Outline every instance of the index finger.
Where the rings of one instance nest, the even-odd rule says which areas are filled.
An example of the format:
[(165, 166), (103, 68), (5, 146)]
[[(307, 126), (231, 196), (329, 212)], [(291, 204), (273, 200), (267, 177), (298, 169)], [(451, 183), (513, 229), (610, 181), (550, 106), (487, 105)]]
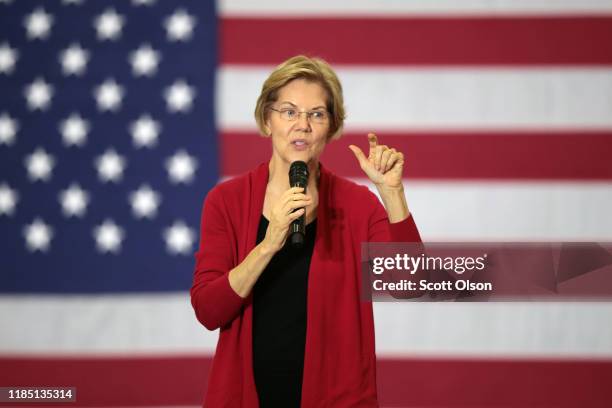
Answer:
[(373, 133), (368, 133), (368, 140), (370, 149), (372, 149), (376, 148), (377, 144), (377, 136)]
[(302, 187), (292, 187), (287, 190), (280, 196), (279, 200), (285, 202), (289, 200), (294, 194), (303, 193), (301, 192), (305, 189)]

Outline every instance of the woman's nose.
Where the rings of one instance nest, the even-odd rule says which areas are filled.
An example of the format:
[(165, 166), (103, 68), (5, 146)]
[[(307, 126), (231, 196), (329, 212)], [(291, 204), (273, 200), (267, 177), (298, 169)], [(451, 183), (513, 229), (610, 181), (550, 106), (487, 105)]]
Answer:
[(298, 115), (297, 124), (299, 128), (304, 129), (309, 129), (310, 127), (309, 115), (308, 112), (299, 112)]

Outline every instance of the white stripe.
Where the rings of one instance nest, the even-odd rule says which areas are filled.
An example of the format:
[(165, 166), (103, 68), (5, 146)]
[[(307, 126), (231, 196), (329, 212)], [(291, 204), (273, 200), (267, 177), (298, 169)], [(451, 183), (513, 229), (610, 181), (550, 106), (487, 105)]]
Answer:
[(412, 302), (396, 303), (385, 302), (374, 304), (377, 333), (376, 340), (378, 356), (390, 355), (397, 356), (406, 355), (457, 356), (552, 357), (571, 357), (612, 358), (612, 326), (608, 323), (612, 318), (612, 303), (418, 303)]
[[(609, 212), (612, 207), (612, 183), (578, 182), (456, 182), (442, 181), (438, 182), (404, 181), (405, 189), (408, 204), (424, 241), (594, 241), (607, 242), (612, 241), (612, 217)], [(376, 193), (375, 187), (366, 179), (354, 179), (357, 183), (366, 185)]]
[[(346, 131), (412, 130), (425, 129), (437, 130), (478, 129), (530, 130), (535, 129), (558, 130), (579, 129), (612, 129), (612, 68), (531, 68), (527, 69), (495, 68), (431, 68), (353, 67), (341, 66), (337, 71), (344, 88), (347, 113)], [(253, 111), (263, 83), (272, 68), (249, 66), (224, 66), (218, 71), (217, 86), (217, 118), (221, 130), (254, 129)]]
[(527, 14), (537, 14), (550, 15), (561, 14), (608, 13), (612, 12), (612, 2), (608, 0), (450, 0), (336, 0), (315, 0), (296, 2), (290, 2), (283, 0), (262, 0), (255, 2), (248, 0), (222, 0), (218, 3), (221, 16), (328, 16), (332, 15), (345, 16), (376, 15), (388, 15), (392, 16), (403, 15), (459, 15), (482, 14), (490, 15)]
[[(612, 303), (476, 303), (472, 304), (452, 303), (440, 304), (407, 302), (403, 303), (375, 303), (377, 349), (378, 355), (411, 355), (428, 354), (440, 356), (453, 355), (489, 356), (580, 357), (612, 358)], [(209, 332), (198, 323), (190, 306), (188, 292), (169, 295), (61, 296), (0, 296), (1, 317), (0, 353), (38, 353), (103, 355), (166, 354), (202, 353), (213, 354), (217, 339), (217, 332)]]
[(189, 300), (189, 295), (185, 293), (162, 295), (86, 295), (72, 296), (0, 296), (0, 324), (2, 328), (0, 335), (0, 352), (73, 353), (160, 353), (213, 352), (218, 334), (207, 331), (197, 321)]

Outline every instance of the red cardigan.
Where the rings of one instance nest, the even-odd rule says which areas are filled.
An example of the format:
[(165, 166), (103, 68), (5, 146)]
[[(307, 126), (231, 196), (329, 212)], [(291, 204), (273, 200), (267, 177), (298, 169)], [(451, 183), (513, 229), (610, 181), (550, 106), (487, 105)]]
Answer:
[[(307, 302), (307, 326), (301, 407), (305, 408), (322, 407), (377, 407), (376, 364), (372, 303), (360, 301), (361, 272), (361, 242), (420, 242), (420, 237), (412, 217), (398, 223), (390, 224), (386, 212), (377, 197), (366, 187), (335, 175), (321, 165), (320, 172), (316, 240), (309, 271)], [(252, 369), (252, 293), (246, 298), (240, 297), (229, 285), (228, 272), (242, 261), (254, 247), (269, 174), (268, 163), (263, 163), (249, 173), (219, 184), (210, 191), (205, 199), (202, 212), (200, 245), (197, 251), (193, 285), (191, 289), (191, 302), (199, 321), (209, 330), (221, 329), (208, 383), (204, 406), (209, 408), (234, 407), (258, 408), (258, 399)]]

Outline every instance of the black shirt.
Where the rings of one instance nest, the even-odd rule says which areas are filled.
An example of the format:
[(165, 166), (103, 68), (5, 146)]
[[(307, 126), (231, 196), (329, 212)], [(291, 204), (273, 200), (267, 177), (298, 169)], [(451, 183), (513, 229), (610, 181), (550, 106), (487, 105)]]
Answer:
[[(288, 240), (280, 251), (276, 253), (258, 279), (254, 287), (253, 304), (253, 371), (261, 408), (269, 408), (280, 407), (285, 408), (300, 407), (302, 379), (303, 374), (306, 331), (308, 273), (314, 247), (316, 228), (316, 220), (306, 226), (306, 235), (304, 245), (301, 249), (294, 249)], [(263, 241), (268, 225), (268, 220), (262, 215), (258, 228), (257, 243)]]

